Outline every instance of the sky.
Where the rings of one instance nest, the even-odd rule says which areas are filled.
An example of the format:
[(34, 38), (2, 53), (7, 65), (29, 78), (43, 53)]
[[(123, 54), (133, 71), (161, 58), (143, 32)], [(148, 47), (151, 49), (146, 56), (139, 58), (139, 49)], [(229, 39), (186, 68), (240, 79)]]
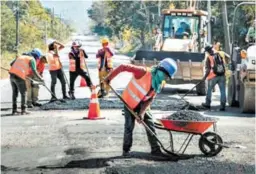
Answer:
[(81, 32), (88, 29), (89, 21), (89, 19), (87, 15), (87, 9), (89, 9), (90, 8), (92, 4), (92, 0), (86, 0), (88, 1), (82, 0), (72, 0), (74, 1), (68, 0), (40, 0), (40, 1), (44, 7), (50, 8), (54, 8), (54, 11), (55, 15), (61, 15), (62, 18), (72, 21), (75, 27), (73, 28), (77, 29), (77, 32)]

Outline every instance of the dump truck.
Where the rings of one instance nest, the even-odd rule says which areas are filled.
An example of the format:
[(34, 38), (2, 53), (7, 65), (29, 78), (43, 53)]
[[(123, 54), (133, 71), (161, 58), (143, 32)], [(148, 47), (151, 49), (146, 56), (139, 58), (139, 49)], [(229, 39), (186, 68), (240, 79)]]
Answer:
[[(246, 39), (249, 28), (256, 25), (254, 9), (256, 9), (255, 2), (245, 2), (238, 4), (234, 11), (234, 14), (231, 39), (232, 46), (231, 49), (231, 64), (230, 69), (232, 73), (228, 80), (228, 102), (230, 106), (238, 106), (242, 112), (246, 113), (249, 112), (255, 112), (255, 74), (256, 52), (256, 47), (255, 40), (256, 34), (254, 29), (254, 34), (250, 37)], [(246, 20), (242, 20), (238, 17), (245, 15), (242, 9), (250, 9), (251, 7), (252, 14), (245, 14), (251, 17), (250, 25), (244, 21)]]
[[(148, 66), (151, 66), (158, 63), (160, 61), (165, 58), (170, 58), (174, 59), (177, 63), (178, 71), (174, 77), (168, 83), (174, 84), (197, 83), (203, 79), (204, 73), (204, 57), (205, 59), (204, 48), (207, 43), (210, 34), (207, 30), (207, 26), (209, 23), (208, 13), (206, 11), (198, 10), (194, 8), (182, 9), (176, 9), (173, 7), (171, 8), (162, 10), (162, 30), (163, 43), (161, 47), (160, 51), (143, 50), (138, 50), (131, 60), (132, 64)], [(205, 82), (201, 82), (196, 88), (196, 90), (198, 95), (206, 95), (206, 89)], [(186, 37), (183, 35), (186, 34)]]

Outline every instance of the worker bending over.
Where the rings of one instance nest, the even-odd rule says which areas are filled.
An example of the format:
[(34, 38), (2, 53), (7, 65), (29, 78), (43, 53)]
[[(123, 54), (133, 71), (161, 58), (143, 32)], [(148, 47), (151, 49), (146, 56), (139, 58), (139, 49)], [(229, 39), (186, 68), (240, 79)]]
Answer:
[[(12, 96), (12, 113), (13, 115), (17, 113), (18, 113), (17, 108), (17, 103), (18, 91), (20, 92), (21, 96), (21, 114), (29, 114), (26, 109), (27, 108), (26, 103), (26, 94), (27, 90), (26, 83), (26, 79), (29, 74), (30, 69), (30, 67), (32, 71), (35, 78), (39, 79), (39, 81), (43, 82), (43, 81), (42, 77), (38, 74), (36, 67), (36, 60), (35, 62), (36, 57), (34, 57), (26, 55), (21, 55), (11, 62), (11, 67), (9, 71), (10, 75), (10, 79), (12, 88), (13, 95)], [(39, 55), (38, 53), (37, 57), (41, 57), (40, 53)]]
[[(128, 156), (132, 146), (133, 138), (133, 131), (135, 124), (135, 118), (132, 114), (127, 108), (126, 105), (135, 112), (139, 115), (140, 119), (144, 121), (151, 130), (156, 134), (154, 124), (150, 110), (150, 106), (157, 93), (160, 93), (162, 89), (166, 79), (173, 76), (177, 72), (177, 67), (176, 63), (173, 59), (167, 58), (160, 62), (157, 66), (151, 68), (147, 68), (142, 66), (138, 66), (127, 64), (123, 64), (121, 65), (110, 73), (105, 80), (106, 83), (110, 83), (111, 80), (119, 74), (123, 72), (129, 72), (133, 74), (133, 77), (123, 92), (122, 97), (125, 102), (124, 110), (125, 118), (124, 138), (123, 143), (123, 156)], [(158, 143), (156, 138), (147, 131), (147, 135), (151, 148), (151, 154), (155, 156), (166, 157), (166, 155), (161, 152), (160, 147)]]

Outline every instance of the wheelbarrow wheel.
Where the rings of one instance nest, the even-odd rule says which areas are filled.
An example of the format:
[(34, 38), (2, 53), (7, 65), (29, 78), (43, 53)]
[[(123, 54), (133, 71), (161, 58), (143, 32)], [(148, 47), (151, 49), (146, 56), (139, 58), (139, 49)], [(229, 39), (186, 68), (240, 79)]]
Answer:
[(206, 132), (200, 137), (199, 142), (199, 147), (202, 153), (203, 153), (207, 156), (215, 156), (221, 151), (223, 147), (221, 145), (223, 142), (222, 138), (217, 134), (213, 132)]

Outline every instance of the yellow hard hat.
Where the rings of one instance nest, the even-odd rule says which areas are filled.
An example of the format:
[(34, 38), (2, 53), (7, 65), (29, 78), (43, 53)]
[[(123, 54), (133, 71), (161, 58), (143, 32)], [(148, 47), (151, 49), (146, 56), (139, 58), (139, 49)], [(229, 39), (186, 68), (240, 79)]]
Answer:
[(103, 38), (101, 41), (102, 44), (109, 43), (109, 40), (107, 38)]

